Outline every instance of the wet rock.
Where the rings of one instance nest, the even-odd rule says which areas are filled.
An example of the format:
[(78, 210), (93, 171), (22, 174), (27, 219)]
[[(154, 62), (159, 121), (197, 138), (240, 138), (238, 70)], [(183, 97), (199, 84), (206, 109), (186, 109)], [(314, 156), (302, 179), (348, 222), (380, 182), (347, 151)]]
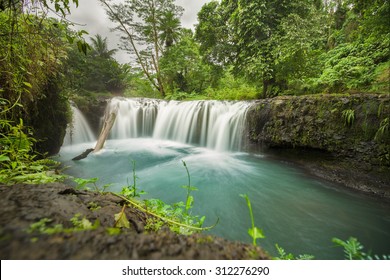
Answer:
[[(325, 177), (325, 170), (337, 169), (337, 176), (326, 176), (334, 180), (341, 181), (349, 187), (376, 194), (378, 189), (385, 190), (385, 194), (390, 192), (390, 130), (381, 132), (380, 127), (382, 121), (390, 116), (390, 95), (364, 94), (360, 93), (351, 95), (326, 95), (294, 96), (283, 96), (254, 102), (247, 114), (248, 135), (253, 145), (261, 145), (263, 149), (273, 153), (275, 149), (300, 150), (305, 153), (319, 150), (333, 158), (323, 166), (321, 174)], [(353, 121), (348, 124), (343, 115), (344, 110), (352, 110), (354, 115)], [(305, 162), (297, 158), (300, 163), (311, 168), (316, 165), (322, 165), (321, 161), (317, 160)], [(355, 178), (361, 180), (359, 185), (365, 185), (370, 187), (358, 187)], [(378, 185), (378, 181), (386, 183)], [(348, 175), (352, 172), (352, 176)]]
[[(110, 193), (104, 194), (93, 192), (73, 190), (64, 184), (54, 183), (53, 184), (33, 185), (22, 184), (11, 186), (0, 186), (0, 203), (2, 207), (0, 213), (0, 258), (4, 260), (9, 259), (251, 259), (255, 256), (260, 259), (269, 259), (268, 255), (259, 248), (246, 244), (228, 241), (221, 238), (199, 234), (195, 234), (188, 236), (178, 235), (164, 228), (158, 232), (145, 232), (144, 228), (147, 215), (136, 209), (127, 206), (125, 212), (132, 226), (116, 235), (108, 234), (107, 229), (115, 224), (114, 214), (120, 213), (124, 201)], [(60, 224), (65, 228), (73, 227), (69, 220), (78, 213), (93, 223), (96, 219), (100, 221), (100, 225), (97, 229), (73, 232), (62, 232), (54, 234), (28, 233), (30, 226), (44, 218), (52, 219), (48, 226)]]

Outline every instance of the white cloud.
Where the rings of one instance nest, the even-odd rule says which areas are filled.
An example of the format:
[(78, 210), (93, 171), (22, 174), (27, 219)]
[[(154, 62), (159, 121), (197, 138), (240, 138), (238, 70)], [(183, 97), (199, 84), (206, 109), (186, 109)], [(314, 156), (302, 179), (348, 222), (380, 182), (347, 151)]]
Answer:
[[(109, 48), (114, 49), (114, 48), (118, 49), (119, 34), (110, 30), (116, 25), (109, 20), (103, 7), (97, 0), (79, 0), (79, 8), (73, 8), (71, 11), (71, 15), (67, 18), (77, 24), (74, 28), (78, 30), (83, 29), (87, 31), (91, 37), (98, 34), (108, 38)], [(182, 17), (182, 26), (186, 28), (194, 28), (194, 25), (197, 21), (197, 14), (203, 5), (212, 0), (176, 0), (176, 4), (183, 7), (185, 9)], [(119, 52), (115, 55), (117, 60), (122, 63), (126, 63), (129, 62), (129, 55), (123, 51), (117, 51)]]

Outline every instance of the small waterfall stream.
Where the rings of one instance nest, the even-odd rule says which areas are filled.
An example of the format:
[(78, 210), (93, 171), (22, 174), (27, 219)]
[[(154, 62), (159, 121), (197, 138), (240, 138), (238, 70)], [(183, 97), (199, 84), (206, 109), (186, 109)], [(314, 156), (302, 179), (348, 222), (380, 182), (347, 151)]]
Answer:
[(68, 125), (66, 130), (66, 134), (63, 142), (63, 146), (66, 146), (95, 141), (96, 139), (87, 121), (79, 109), (72, 105), (71, 104), (72, 116), (72, 121)]
[(120, 139), (144, 137), (151, 137), (155, 139), (160, 139), (171, 140), (183, 143), (197, 145), (220, 151), (235, 151), (241, 148), (243, 132), (245, 127), (245, 118), (250, 102), (214, 101), (189, 101), (185, 102), (171, 101), (161, 101), (153, 99), (133, 99), (113, 98), (108, 106), (108, 110), (111, 111), (118, 107), (118, 112), (116, 120), (111, 132), (111, 139)]

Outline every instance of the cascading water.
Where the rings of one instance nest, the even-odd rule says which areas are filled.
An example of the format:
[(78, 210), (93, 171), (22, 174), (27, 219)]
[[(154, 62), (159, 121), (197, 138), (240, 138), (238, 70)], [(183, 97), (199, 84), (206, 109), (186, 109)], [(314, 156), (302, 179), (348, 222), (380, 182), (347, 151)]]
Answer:
[(83, 115), (80, 110), (75, 107), (76, 106), (71, 105), (72, 115), (72, 121), (68, 125), (66, 130), (66, 134), (63, 142), (63, 146), (66, 146), (95, 141), (96, 139), (88, 124), (88, 123)]
[[(191, 185), (198, 189), (193, 195), (195, 201), (191, 212), (195, 215), (206, 216), (205, 226), (211, 225), (219, 218), (219, 224), (210, 233), (230, 239), (252, 242), (246, 230), (251, 224), (246, 203), (239, 195), (245, 193), (250, 197), (256, 225), (263, 229), (267, 237), (260, 245), (272, 254), (277, 255), (274, 244), (278, 243), (287, 251), (296, 255), (304, 253), (315, 255), (319, 259), (343, 258), (343, 251), (331, 244), (332, 237), (346, 238), (354, 235), (370, 250), (378, 254), (388, 254), (390, 250), (390, 206), (375, 199), (351, 192), (328, 182), (320, 181), (289, 164), (277, 161), (264, 155), (236, 152), (240, 147), (249, 102), (201, 101), (181, 102), (150, 99), (135, 99), (113, 98), (107, 107), (107, 113), (117, 109), (117, 117), (109, 139), (105, 142), (105, 149), (98, 153), (92, 153), (86, 158), (80, 161), (72, 161), (73, 157), (94, 146), (89, 142), (94, 140), (82, 115), (76, 108), (72, 108), (74, 117), (73, 128), (69, 128), (65, 142), (68, 146), (62, 147), (59, 159), (70, 168), (66, 171), (74, 177), (87, 178), (99, 177), (98, 186), (110, 185), (110, 191), (120, 192), (123, 186), (127, 186), (134, 176), (131, 161), (136, 161), (137, 186), (148, 193), (143, 198), (158, 198), (170, 204), (186, 199), (186, 190), (180, 187), (188, 182), (187, 173), (183, 170), (182, 161), (186, 162), (191, 176)], [(227, 153), (218, 151), (232, 151)]]
[(152, 99), (127, 99), (113, 98), (108, 106), (108, 110), (112, 111), (118, 108), (117, 118), (111, 132), (111, 138), (117, 139), (121, 139), (143, 137), (152, 137), (156, 139), (163, 139), (207, 147), (219, 151), (225, 151), (240, 150), (244, 128), (245, 117), (249, 103), (245, 102), (213, 101), (189, 101), (185, 102), (171, 101), (160, 101)]

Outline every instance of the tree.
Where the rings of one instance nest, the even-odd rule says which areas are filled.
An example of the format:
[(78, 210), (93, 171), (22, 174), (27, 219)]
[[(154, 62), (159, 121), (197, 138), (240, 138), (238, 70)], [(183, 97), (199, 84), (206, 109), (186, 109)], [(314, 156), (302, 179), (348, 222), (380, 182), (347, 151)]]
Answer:
[(177, 16), (172, 10), (169, 10), (163, 14), (160, 21), (160, 29), (161, 31), (159, 36), (160, 41), (164, 44), (165, 48), (165, 49), (169, 49), (173, 44), (178, 42), (180, 35), (181, 28), (181, 24), (180, 20)]
[(64, 70), (66, 74), (67, 87), (70, 89), (79, 90), (84, 90), (98, 92), (103, 92), (108, 91), (114, 93), (122, 93), (126, 87), (127, 66), (121, 65), (111, 56), (117, 51), (115, 49), (109, 50), (108, 45), (107, 38), (104, 38), (98, 34), (91, 38), (91, 50), (85, 55), (79, 52), (77, 46), (75, 43), (68, 52), (68, 58), (65, 64)]
[(181, 37), (179, 42), (171, 47), (166, 51), (161, 59), (161, 70), (166, 86), (171, 92), (177, 91), (190, 93), (193, 92), (201, 93), (209, 84), (210, 78), (210, 67), (202, 62), (198, 44), (195, 41), (193, 37), (193, 32), (189, 29), (183, 29), (181, 33)]
[(172, 45), (175, 39), (178, 28), (177, 26), (178, 18), (181, 16), (183, 9), (175, 5), (173, 0), (128, 0), (120, 4), (109, 4), (108, 1), (99, 0), (105, 6), (110, 19), (118, 24), (116, 29), (122, 33), (122, 48), (135, 56), (136, 61), (152, 85), (159, 91), (162, 96), (165, 96), (164, 83), (162, 79), (161, 72), (160, 59), (166, 49)]
[(110, 59), (117, 51), (116, 49), (108, 50), (107, 39), (108, 38), (104, 38), (104, 40), (100, 34), (98, 34), (94, 37), (91, 37), (92, 45), (92, 50), (93, 48), (92, 54), (93, 56), (97, 56), (106, 59)]
[[(0, 28), (1, 32), (0, 43), (0, 141), (4, 140), (8, 141), (16, 128), (20, 131), (24, 130), (26, 126), (34, 129), (34, 136), (41, 140), (35, 143), (35, 149), (43, 153), (48, 152), (52, 154), (57, 152), (61, 145), (65, 131), (67, 119), (67, 101), (61, 92), (63, 84), (62, 67), (67, 57), (67, 50), (70, 40), (74, 42), (82, 49), (86, 49), (84, 40), (80, 37), (83, 32), (73, 33), (69, 30), (69, 23), (62, 19), (54, 19), (47, 16), (50, 9), (64, 17), (69, 11), (71, 4), (78, 4), (78, 0), (38, 0), (36, 1), (0, 1)], [(7, 147), (0, 144), (0, 154)], [(20, 124), (17, 128), (14, 124)], [(24, 167), (18, 167), (21, 171)]]
[(212, 1), (205, 4), (198, 14), (198, 23), (195, 30), (195, 38), (200, 46), (200, 51), (203, 61), (211, 67), (211, 83), (212, 87), (216, 87), (219, 81), (225, 73), (222, 73), (228, 69), (236, 53), (234, 44), (232, 44), (232, 33), (226, 19), (226, 13), (219, 3), (216, 1)]

